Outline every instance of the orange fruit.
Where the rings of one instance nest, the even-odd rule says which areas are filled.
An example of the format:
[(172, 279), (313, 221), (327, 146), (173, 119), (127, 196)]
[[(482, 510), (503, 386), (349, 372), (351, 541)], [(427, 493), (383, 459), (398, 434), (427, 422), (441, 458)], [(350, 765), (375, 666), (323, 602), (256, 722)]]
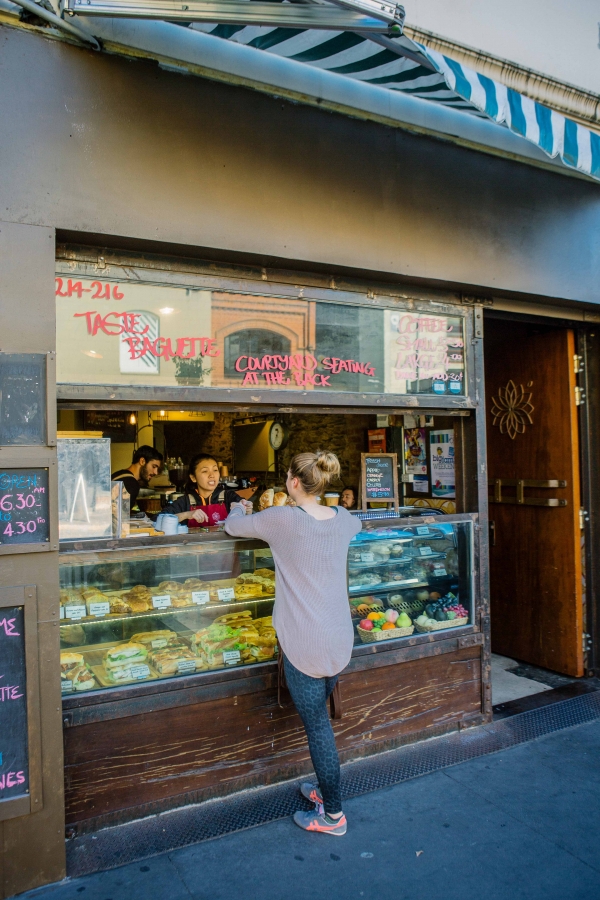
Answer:
[(388, 630), (395, 629), (396, 625), (395, 624), (390, 622), (387, 622), (381, 626), (381, 630)]
[(367, 617), (369, 619), (373, 621), (375, 621), (379, 619), (380, 614), (377, 612), (370, 612)]

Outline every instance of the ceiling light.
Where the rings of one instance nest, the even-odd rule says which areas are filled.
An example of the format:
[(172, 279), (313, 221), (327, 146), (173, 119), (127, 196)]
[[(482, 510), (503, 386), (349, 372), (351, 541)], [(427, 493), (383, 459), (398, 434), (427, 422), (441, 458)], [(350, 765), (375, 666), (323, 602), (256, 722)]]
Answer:
[(99, 353), (93, 350), (89, 350), (87, 351), (82, 351), (84, 354), (92, 358), (100, 359), (104, 357)]
[(163, 315), (168, 315), (174, 312), (174, 308), (168, 307), (166, 307), (159, 310), (159, 312)]
[(136, 425), (137, 423), (137, 418), (136, 413), (132, 412), (129, 417), (129, 421), (128, 419), (130, 425)]

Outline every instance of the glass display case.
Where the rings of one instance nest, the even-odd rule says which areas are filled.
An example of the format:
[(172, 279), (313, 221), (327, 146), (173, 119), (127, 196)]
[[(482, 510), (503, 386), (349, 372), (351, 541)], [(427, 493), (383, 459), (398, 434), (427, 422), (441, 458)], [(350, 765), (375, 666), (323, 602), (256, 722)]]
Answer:
[(348, 559), (348, 572), (350, 607), (355, 628), (355, 644), (368, 643), (409, 636), (414, 633), (430, 633), (466, 625), (473, 622), (473, 521), (437, 521), (433, 524), (403, 524), (397, 521), (388, 525), (363, 522), (363, 530), (351, 541)]
[(61, 686), (64, 693), (102, 689), (221, 668), (251, 664), (274, 659), (278, 650), (271, 616), (275, 594), (275, 575), (271, 551), (266, 544), (255, 540), (237, 540), (222, 534), (193, 536), (182, 543), (181, 538), (147, 539), (145, 546), (127, 547), (128, 541), (94, 543), (82, 550), (63, 543), (60, 558), (60, 589)]
[[(267, 544), (257, 540), (233, 539), (223, 532), (182, 537), (146, 538), (60, 544), (61, 682), (63, 693), (97, 690), (275, 660), (278, 641), (271, 621), (276, 587), (273, 557)], [(348, 590), (356, 644), (383, 641), (455, 628), (473, 622), (473, 522), (465, 517), (462, 521), (439, 521), (413, 524), (415, 520), (363, 521), (363, 530), (351, 541), (348, 558)]]

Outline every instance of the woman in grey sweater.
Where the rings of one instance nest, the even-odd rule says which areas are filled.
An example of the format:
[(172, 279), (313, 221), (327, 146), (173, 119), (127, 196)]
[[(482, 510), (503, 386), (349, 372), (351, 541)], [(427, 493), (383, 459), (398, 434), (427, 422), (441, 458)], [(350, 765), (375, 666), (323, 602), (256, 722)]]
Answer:
[(273, 620), (283, 652), (287, 685), (306, 730), (311, 757), (319, 785), (302, 784), (302, 794), (316, 805), (314, 813), (296, 812), (294, 822), (305, 830), (340, 835), (346, 834), (346, 819), (341, 809), (340, 768), (334, 735), (327, 709), (327, 701), (341, 672), (350, 660), (354, 638), (347, 591), (347, 554), (350, 541), (361, 529), (362, 523), (341, 507), (320, 506), (318, 497), (330, 482), (340, 474), (339, 461), (333, 453), (320, 451), (295, 455), (290, 465), (285, 488), (297, 506), (272, 507), (250, 517), (245, 516), (246, 503), (233, 504), (224, 529), (232, 536), (260, 538), (268, 542), (272, 551), (277, 575), (277, 589)]

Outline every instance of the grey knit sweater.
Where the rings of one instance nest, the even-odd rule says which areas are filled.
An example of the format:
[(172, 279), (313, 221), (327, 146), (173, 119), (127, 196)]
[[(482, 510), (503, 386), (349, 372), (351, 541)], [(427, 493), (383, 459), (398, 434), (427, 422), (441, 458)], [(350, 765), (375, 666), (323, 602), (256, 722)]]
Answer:
[(350, 541), (362, 528), (362, 522), (340, 506), (335, 517), (318, 521), (299, 507), (273, 507), (249, 516), (239, 507), (233, 507), (226, 521), (224, 530), (232, 536), (260, 538), (267, 542), (272, 550), (276, 571), (276, 597), (273, 620), (281, 646), (292, 665), (305, 674), (317, 678), (336, 675), (344, 669), (350, 660), (354, 638), (347, 589), (347, 555)]

